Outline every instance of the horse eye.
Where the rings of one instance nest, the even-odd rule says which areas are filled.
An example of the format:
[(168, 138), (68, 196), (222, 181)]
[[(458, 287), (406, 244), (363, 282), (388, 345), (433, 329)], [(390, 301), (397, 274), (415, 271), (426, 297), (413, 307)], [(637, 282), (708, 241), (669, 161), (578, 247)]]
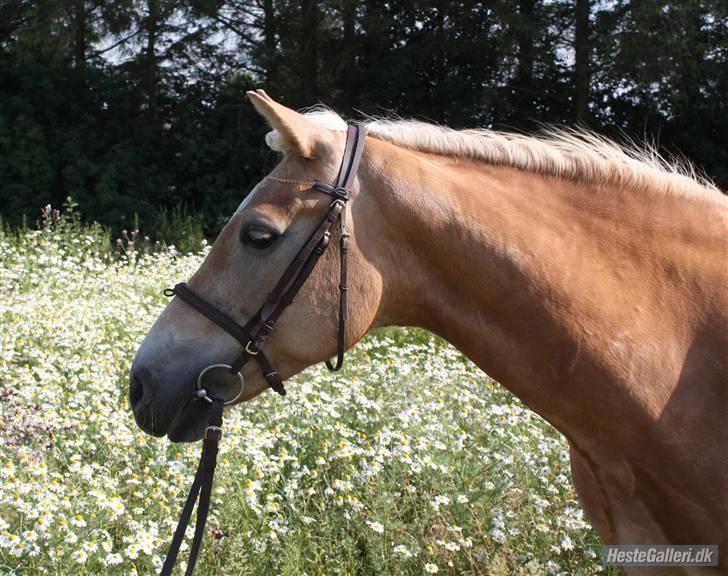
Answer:
[(250, 228), (246, 231), (245, 238), (245, 242), (249, 245), (255, 248), (260, 249), (268, 247), (277, 237), (274, 233), (268, 230), (257, 228)]

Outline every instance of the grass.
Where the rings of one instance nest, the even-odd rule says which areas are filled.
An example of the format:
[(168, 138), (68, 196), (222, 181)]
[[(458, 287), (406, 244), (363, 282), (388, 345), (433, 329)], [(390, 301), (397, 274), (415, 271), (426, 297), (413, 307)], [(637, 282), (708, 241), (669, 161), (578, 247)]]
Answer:
[[(351, 352), (346, 369), (334, 375), (317, 366), (294, 379), (284, 400), (269, 392), (250, 404), (228, 411), (211, 516), (197, 575), (415, 575), (431, 573), (454, 575), (590, 575), (600, 572), (597, 538), (584, 519), (571, 487), (566, 443), (548, 425), (442, 341), (422, 331), (389, 329), (370, 335)], [(97, 228), (52, 226), (0, 237), (0, 574), (106, 575), (151, 574), (158, 572), (196, 464), (199, 445), (176, 445), (144, 435), (134, 424), (126, 399), (127, 371), (137, 346), (165, 304), (162, 289), (192, 274), (204, 255), (163, 250), (122, 259), (109, 254)]]

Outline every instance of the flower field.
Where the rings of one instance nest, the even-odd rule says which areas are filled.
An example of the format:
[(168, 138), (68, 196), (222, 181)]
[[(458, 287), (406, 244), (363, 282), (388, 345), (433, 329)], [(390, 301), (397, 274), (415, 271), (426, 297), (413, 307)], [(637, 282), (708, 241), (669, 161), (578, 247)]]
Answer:
[[(346, 369), (335, 375), (315, 366), (291, 382), (285, 399), (269, 392), (247, 405), (228, 410), (210, 521), (197, 574), (203, 575), (522, 575), (561, 574), (590, 575), (600, 572), (597, 538), (583, 517), (571, 485), (566, 444), (547, 425), (445, 343), (422, 332), (391, 329), (371, 335), (351, 352)], [(195, 271), (202, 255), (179, 255), (171, 248), (150, 254), (115, 257), (102, 249), (98, 236), (81, 228), (52, 227), (0, 238), (0, 574), (104, 575), (155, 574), (160, 567), (196, 466), (199, 445), (176, 445), (146, 436), (136, 427), (126, 399), (128, 370), (137, 346), (166, 301), (161, 290)]]

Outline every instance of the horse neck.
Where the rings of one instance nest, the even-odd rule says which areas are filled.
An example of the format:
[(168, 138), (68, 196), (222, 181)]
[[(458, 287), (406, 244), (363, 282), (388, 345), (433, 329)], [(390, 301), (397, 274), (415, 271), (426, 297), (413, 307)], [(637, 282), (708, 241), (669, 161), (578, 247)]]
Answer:
[[(620, 352), (642, 338), (665, 302), (649, 299), (652, 292), (664, 293), (660, 275), (652, 279), (663, 263), (645, 261), (643, 249), (650, 243), (664, 241), (669, 232), (647, 226), (647, 222), (669, 221), (667, 212), (662, 219), (659, 210), (674, 211), (675, 207), (668, 198), (663, 209), (633, 191), (597, 190), (597, 185), (567, 181), (512, 169), (414, 152), (371, 139), (362, 183), (378, 224), (362, 243), (371, 244), (370, 256), (381, 274), (384, 290), (377, 323), (381, 325), (413, 325), (423, 327), (447, 339), (484, 370), (563, 431), (577, 433), (585, 410), (603, 410), (605, 397), (618, 407), (623, 419), (632, 414), (633, 422), (649, 421), (668, 398), (670, 390), (647, 390), (653, 383), (644, 381), (645, 390), (636, 390), (630, 372), (655, 369), (648, 350), (637, 360)], [(662, 354), (663, 370), (680, 372), (680, 350), (689, 336), (680, 326), (689, 319), (677, 316), (669, 327), (675, 339), (659, 345), (676, 347), (676, 354)], [(669, 294), (680, 299), (678, 287)]]

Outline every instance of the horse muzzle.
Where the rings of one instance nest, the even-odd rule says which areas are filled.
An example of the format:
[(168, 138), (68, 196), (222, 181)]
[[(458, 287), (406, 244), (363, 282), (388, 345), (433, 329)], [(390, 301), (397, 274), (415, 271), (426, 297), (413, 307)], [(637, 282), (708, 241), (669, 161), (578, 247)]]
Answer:
[(241, 372), (234, 372), (229, 364), (210, 364), (201, 369), (194, 380), (180, 370), (161, 374), (140, 365), (134, 366), (131, 373), (129, 387), (129, 400), (137, 425), (147, 433), (156, 437), (167, 435), (174, 441), (191, 441), (199, 438), (207, 418), (206, 414), (213, 400), (220, 400), (227, 406), (239, 401), (245, 389), (245, 381)]

